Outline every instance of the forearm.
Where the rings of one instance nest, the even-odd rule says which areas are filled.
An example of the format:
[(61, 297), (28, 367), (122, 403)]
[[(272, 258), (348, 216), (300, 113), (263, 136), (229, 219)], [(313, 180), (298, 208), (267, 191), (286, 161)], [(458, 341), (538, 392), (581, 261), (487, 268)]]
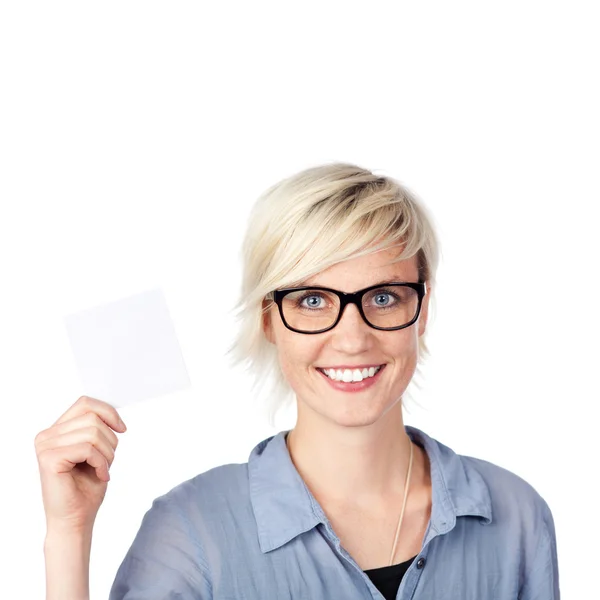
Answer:
[(89, 566), (92, 537), (92, 531), (83, 533), (67, 532), (49, 529), (46, 535), (44, 546), (46, 573), (46, 600), (89, 600)]

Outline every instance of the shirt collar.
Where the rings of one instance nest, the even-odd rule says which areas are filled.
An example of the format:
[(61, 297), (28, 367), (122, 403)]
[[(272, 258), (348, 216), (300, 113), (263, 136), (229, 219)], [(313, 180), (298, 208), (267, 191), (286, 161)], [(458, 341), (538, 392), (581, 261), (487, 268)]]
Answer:
[[(292, 463), (285, 441), (286, 430), (264, 440), (253, 449), (248, 460), (250, 498), (257, 525), (260, 549), (263, 553), (278, 548), (295, 537), (313, 528), (319, 523), (327, 523), (326, 516)], [(457, 516), (479, 516), (489, 524), (492, 519), (491, 501), (489, 489), (479, 472), (467, 461), (448, 447), (413, 426), (404, 426), (411, 440), (424, 448), (430, 461), (432, 492), (432, 504), (430, 537), (448, 532), (455, 526)]]

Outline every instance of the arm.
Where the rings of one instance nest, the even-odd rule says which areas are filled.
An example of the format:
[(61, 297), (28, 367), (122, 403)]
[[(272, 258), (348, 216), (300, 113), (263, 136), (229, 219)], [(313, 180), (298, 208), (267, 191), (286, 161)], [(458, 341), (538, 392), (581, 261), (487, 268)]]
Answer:
[(172, 494), (155, 499), (151, 508), (145, 515), (139, 530), (117, 573), (108, 600), (212, 600), (212, 588), (207, 567), (203, 559), (203, 553), (193, 525), (187, 518), (184, 511), (177, 504)]
[(68, 532), (48, 529), (44, 544), (44, 548), (46, 571), (46, 600), (89, 600), (89, 564), (92, 536), (91, 532)]
[(519, 595), (519, 600), (560, 600), (559, 579), (556, 536), (553, 516), (546, 502), (542, 501), (542, 519), (540, 525), (540, 534), (538, 546), (533, 561), (532, 568), (525, 575), (525, 580)]
[(39, 466), (46, 525), (46, 535), (44, 543), (47, 600), (89, 600), (89, 565), (93, 526), (97, 513), (106, 493), (110, 467), (114, 459), (118, 439), (114, 432), (124, 433), (126, 427), (113, 407), (100, 400), (82, 396), (49, 428), (38, 432), (34, 441)]

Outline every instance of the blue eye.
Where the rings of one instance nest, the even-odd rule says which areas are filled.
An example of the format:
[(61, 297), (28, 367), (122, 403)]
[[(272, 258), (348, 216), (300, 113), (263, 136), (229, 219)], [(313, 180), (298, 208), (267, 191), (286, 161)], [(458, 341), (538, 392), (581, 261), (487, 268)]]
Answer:
[[(376, 302), (381, 298), (388, 297), (391, 295), (386, 293), (381, 293), (376, 296)], [(380, 304), (378, 305), (383, 306), (387, 305), (387, 301), (385, 304)]]
[[(300, 304), (304, 302), (306, 300), (316, 299), (320, 301), (323, 299), (319, 296), (312, 294), (310, 294), (300, 299), (299, 302)], [(315, 303), (309, 303), (307, 307), (308, 308), (317, 308), (320, 306), (313, 304)]]

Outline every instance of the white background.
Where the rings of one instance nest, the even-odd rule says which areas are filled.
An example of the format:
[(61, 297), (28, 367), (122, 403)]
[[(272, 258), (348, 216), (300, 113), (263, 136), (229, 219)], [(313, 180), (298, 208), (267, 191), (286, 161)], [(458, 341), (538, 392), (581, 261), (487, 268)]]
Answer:
[(268, 426), (259, 401), (248, 397), (249, 379), (228, 367), (223, 356), (235, 330), (231, 312), (240, 284), (239, 250), (248, 211), (258, 194), (282, 177), (322, 161), (347, 160), (396, 177), (424, 200), (436, 218), (443, 251), (435, 315), (430, 328), (431, 358), (406, 420), (461, 453), (498, 463), (529, 481), (548, 502), (555, 517), (563, 598), (583, 598), (595, 593), (600, 529), (597, 517), (598, 290), (599, 40), (595, 2), (508, 1), (448, 2), (191, 3), (187, 2), (5, 2), (0, 9), (0, 304), (1, 492), (0, 497), (1, 597), (39, 599), (44, 595), (43, 543), (45, 526), (33, 439), (37, 432), (50, 426), (82, 393), (62, 319), (65, 314), (162, 285), (193, 385), (183, 392), (121, 409), (129, 431), (121, 436), (107, 496), (96, 521), (91, 567), (92, 599), (104, 597), (152, 499), (184, 480), (221, 463), (244, 462), (258, 441), (293, 424), (295, 415), (283, 415), (274, 430)]

